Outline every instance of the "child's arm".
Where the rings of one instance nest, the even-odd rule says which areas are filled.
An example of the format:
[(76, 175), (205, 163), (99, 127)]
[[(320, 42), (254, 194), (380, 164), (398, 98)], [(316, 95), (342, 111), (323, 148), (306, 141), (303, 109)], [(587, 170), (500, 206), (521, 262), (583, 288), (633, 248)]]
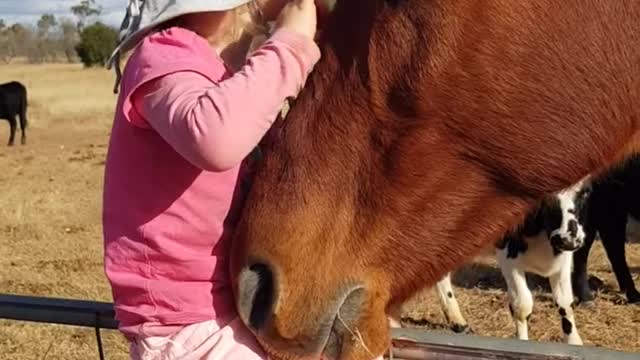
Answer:
[(319, 59), (320, 53), (315, 43), (310, 39), (292, 32), (277, 31), (274, 35), (257, 50), (253, 54), (242, 69), (226, 80), (215, 84), (196, 72), (177, 72), (155, 80), (140, 88), (132, 98), (134, 106), (155, 130), (184, 157), (198, 167), (211, 171), (223, 171), (238, 165), (258, 143), (271, 126), (282, 106), (284, 99), (297, 95), (313, 66)]

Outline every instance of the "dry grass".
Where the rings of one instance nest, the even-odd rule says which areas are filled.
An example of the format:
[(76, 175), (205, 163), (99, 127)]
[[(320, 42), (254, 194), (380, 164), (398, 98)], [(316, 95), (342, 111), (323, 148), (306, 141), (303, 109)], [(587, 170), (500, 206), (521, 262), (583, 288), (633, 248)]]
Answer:
[(81, 65), (73, 64), (59, 64), (37, 65), (17, 64), (0, 66), (0, 83), (12, 80), (18, 80), (24, 83), (28, 90), (29, 104), (30, 126), (37, 129), (48, 129), (55, 125), (63, 124), (65, 128), (72, 127), (74, 131), (78, 127), (96, 129), (103, 128), (111, 119), (115, 97), (112, 91), (114, 75), (102, 68), (90, 69), (84, 69)]
[[(592, 286), (596, 286), (597, 296), (594, 308), (587, 309), (582, 307), (576, 308), (576, 320), (579, 332), (585, 344), (623, 351), (640, 352), (640, 306), (626, 304), (626, 299), (618, 290), (618, 286), (600, 242), (595, 243), (589, 261)], [(507, 306), (506, 285), (492, 257), (483, 257), (456, 272), (453, 277), (454, 290), (464, 316), (475, 334), (488, 336), (505, 337), (515, 336), (515, 328)], [(528, 276), (528, 281), (534, 293), (534, 309), (529, 325), (529, 336), (531, 340), (563, 342), (559, 314), (554, 306), (547, 280), (534, 276)], [(435, 290), (426, 289), (405, 305), (405, 315), (412, 320), (407, 326), (448, 331), (446, 321), (441, 311)], [(637, 284), (639, 284), (640, 244), (634, 243), (628, 247), (628, 257)]]
[[(5, 147), (8, 137), (8, 122), (0, 121), (0, 255), (0, 293), (8, 293), (111, 301), (109, 288), (103, 274), (100, 212), (103, 163), (115, 97), (112, 93), (113, 74), (103, 69), (84, 70), (79, 65), (0, 65), (0, 82), (18, 80), (26, 84), (29, 94), (29, 113), (28, 146)], [(97, 358), (93, 330), (78, 328), (0, 321), (0, 359), (42, 359), (45, 353), (47, 359), (80, 359)], [(126, 348), (117, 332), (105, 332), (109, 359), (126, 359)]]
[[(27, 146), (4, 147), (8, 134), (7, 122), (0, 122), (0, 270), (0, 293), (10, 293), (111, 301), (110, 291), (103, 273), (100, 210), (104, 158), (115, 97), (112, 93), (113, 74), (102, 69), (86, 70), (76, 65), (16, 65), (0, 66), (0, 82), (16, 79), (25, 83), (29, 88), (31, 122)], [(577, 320), (581, 334), (588, 343), (628, 351), (640, 351), (640, 312), (637, 306), (623, 305), (601, 247), (598, 243), (591, 259), (591, 271), (604, 282), (595, 310), (579, 310)], [(93, 330), (56, 326), (0, 321), (0, 359), (97, 359)], [(476, 334), (507, 337), (512, 335), (513, 327), (505, 305), (504, 283), (490, 262), (485, 261), (457, 273), (455, 280), (457, 295), (465, 314)], [(558, 341), (560, 337), (559, 322), (547, 292), (538, 290), (530, 330), (533, 339)], [(435, 328), (443, 328), (444, 322), (436, 297), (430, 289), (407, 305), (407, 314), (415, 318), (424, 318)], [(107, 332), (105, 342), (109, 359), (127, 359), (126, 346), (117, 332)], [(630, 247), (629, 257), (637, 279), (640, 260), (640, 245), (635, 244)]]

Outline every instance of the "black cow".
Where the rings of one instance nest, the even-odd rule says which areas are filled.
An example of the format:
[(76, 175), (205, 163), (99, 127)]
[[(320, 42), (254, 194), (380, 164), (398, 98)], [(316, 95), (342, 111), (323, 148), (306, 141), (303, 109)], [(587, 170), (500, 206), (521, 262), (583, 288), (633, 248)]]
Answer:
[(0, 84), (0, 119), (5, 119), (9, 121), (10, 125), (10, 134), (8, 146), (13, 146), (17, 124), (16, 117), (19, 117), (21, 130), (21, 144), (24, 145), (26, 144), (27, 110), (27, 91), (24, 85), (16, 81), (12, 81), (4, 84)]
[(618, 165), (601, 177), (593, 180), (589, 211), (589, 219), (585, 227), (585, 245), (574, 254), (574, 261), (573, 284), (578, 301), (584, 303), (590, 303), (593, 299), (588, 282), (587, 270), (588, 254), (598, 232), (614, 272), (621, 291), (625, 292), (629, 303), (640, 303), (640, 294), (634, 284), (625, 255), (626, 229), (629, 216), (640, 221), (640, 153), (636, 155)]

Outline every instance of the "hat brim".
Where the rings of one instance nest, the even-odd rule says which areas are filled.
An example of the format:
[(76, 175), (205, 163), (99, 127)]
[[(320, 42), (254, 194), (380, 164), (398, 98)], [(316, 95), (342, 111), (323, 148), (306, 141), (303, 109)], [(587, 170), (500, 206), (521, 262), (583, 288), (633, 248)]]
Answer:
[[(186, 1), (182, 3), (174, 2), (172, 7), (168, 7), (157, 13), (155, 17), (148, 19), (147, 23), (131, 33), (118, 44), (112, 52), (106, 64), (107, 69), (110, 69), (115, 59), (119, 54), (127, 51), (134, 47), (145, 36), (156, 27), (165, 22), (176, 18), (180, 16), (192, 13), (218, 11), (227, 11), (248, 3), (253, 0), (219, 0), (215, 1), (209, 0), (195, 0), (190, 2)], [(143, 12), (141, 20), (144, 20), (145, 15)]]

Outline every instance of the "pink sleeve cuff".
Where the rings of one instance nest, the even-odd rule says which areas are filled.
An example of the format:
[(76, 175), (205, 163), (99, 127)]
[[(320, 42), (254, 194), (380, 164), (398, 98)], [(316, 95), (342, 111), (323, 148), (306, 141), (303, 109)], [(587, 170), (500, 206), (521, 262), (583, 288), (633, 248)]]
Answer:
[(320, 49), (313, 39), (298, 33), (281, 29), (277, 29), (267, 42), (280, 42), (290, 47), (293, 52), (302, 59), (305, 67), (305, 76), (312, 71), (314, 65), (319, 61), (321, 54)]

